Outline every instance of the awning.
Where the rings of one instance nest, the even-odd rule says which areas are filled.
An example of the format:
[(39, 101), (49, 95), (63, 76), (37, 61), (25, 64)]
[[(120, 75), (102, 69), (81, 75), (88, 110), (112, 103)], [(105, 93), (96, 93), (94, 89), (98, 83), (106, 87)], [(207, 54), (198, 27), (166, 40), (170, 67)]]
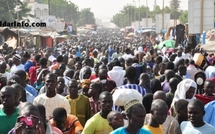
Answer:
[(11, 37), (16, 37), (14, 38), (18, 39), (18, 34), (9, 29), (10, 28), (4, 27), (0, 27), (0, 34), (2, 34), (4, 36), (5, 40), (6, 40)]

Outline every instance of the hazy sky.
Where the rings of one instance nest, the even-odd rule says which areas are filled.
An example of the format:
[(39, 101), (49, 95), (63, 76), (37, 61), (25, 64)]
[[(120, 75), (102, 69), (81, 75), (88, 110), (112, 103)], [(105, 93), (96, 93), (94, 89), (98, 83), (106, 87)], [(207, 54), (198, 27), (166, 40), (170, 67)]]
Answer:
[[(135, 2), (132, 1), (136, 1), (136, 7), (137, 5), (138, 7), (139, 3), (138, 1), (140, 1), (140, 6), (141, 5), (146, 5), (146, 0), (70, 0), (71, 1), (77, 5), (78, 5), (80, 10), (84, 8), (86, 8), (90, 7), (92, 12), (94, 12), (95, 17), (98, 18), (102, 19), (103, 21), (107, 21), (111, 19), (114, 14), (115, 14), (122, 9), (124, 5), (131, 4), (135, 5)], [(182, 1), (180, 7), (183, 9), (188, 9), (188, 0), (180, 0)], [(154, 4), (154, 0), (148, 0), (148, 6), (152, 9)], [(170, 0), (165, 0), (165, 6), (169, 5), (170, 4)], [(157, 0), (157, 5), (162, 5), (162, 0)]]

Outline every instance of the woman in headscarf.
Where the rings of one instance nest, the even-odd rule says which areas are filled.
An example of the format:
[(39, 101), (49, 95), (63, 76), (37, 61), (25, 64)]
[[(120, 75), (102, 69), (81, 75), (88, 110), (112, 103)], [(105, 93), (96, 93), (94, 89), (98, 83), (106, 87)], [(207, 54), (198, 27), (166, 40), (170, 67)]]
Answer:
[(184, 80), (180, 82), (177, 86), (177, 88), (175, 92), (174, 96), (171, 106), (169, 113), (170, 111), (170, 115), (174, 116), (175, 114), (175, 105), (178, 100), (183, 99), (187, 100), (188, 102), (194, 99), (195, 99), (195, 95), (197, 90), (197, 86), (196, 82), (190, 79), (184, 79)]

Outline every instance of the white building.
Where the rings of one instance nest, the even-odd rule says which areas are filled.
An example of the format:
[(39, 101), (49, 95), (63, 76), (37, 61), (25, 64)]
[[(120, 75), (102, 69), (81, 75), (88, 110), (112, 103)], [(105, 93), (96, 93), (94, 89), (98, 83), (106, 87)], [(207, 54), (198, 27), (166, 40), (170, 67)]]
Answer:
[(59, 22), (56, 18), (55, 16), (51, 16), (49, 15), (49, 11), (48, 4), (42, 4), (38, 3), (33, 0), (29, 0), (28, 6), (31, 8), (30, 14), (34, 15), (35, 17), (31, 18), (33, 17), (29, 17), (26, 19), (28, 19), (30, 23), (37, 22), (42, 22), (46, 23), (46, 27), (52, 29), (52, 30), (56, 30), (61, 31), (59, 30), (64, 30), (65, 23), (63, 22)]
[(140, 28), (141, 27), (155, 27), (155, 23), (154, 23), (152, 18), (147, 18), (149, 19), (144, 18), (143, 17), (141, 21), (138, 21), (132, 22), (131, 28), (132, 27), (136, 30)]
[(49, 16), (48, 4), (42, 4), (38, 3), (31, 1), (33, 2), (29, 2), (28, 5), (31, 9), (30, 14), (34, 15), (35, 17), (33, 18), (29, 17), (30, 22), (38, 22), (42, 21), (40, 19), (41, 17), (45, 17)]

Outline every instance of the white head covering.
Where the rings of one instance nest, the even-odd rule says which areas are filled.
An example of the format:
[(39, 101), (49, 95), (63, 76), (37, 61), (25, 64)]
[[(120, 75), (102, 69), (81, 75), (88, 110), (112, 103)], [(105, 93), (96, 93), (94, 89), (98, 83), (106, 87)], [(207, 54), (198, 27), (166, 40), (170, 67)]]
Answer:
[(141, 94), (136, 90), (130, 89), (116, 89), (112, 96), (113, 96), (113, 101), (114, 105), (119, 106), (123, 106), (128, 102), (135, 99), (139, 101), (140, 102), (142, 102), (142, 98), (143, 99)]
[[(174, 106), (175, 102), (176, 102), (181, 99), (185, 99), (185, 100), (189, 101), (193, 99), (195, 99), (196, 89), (197, 91), (197, 86), (196, 82), (191, 79), (185, 79), (182, 81), (177, 85), (177, 89), (176, 89), (174, 97), (172, 102), (172, 106)], [(190, 99), (186, 99), (186, 92), (191, 88), (189, 87), (193, 87), (195, 88), (195, 92), (192, 98)]]

